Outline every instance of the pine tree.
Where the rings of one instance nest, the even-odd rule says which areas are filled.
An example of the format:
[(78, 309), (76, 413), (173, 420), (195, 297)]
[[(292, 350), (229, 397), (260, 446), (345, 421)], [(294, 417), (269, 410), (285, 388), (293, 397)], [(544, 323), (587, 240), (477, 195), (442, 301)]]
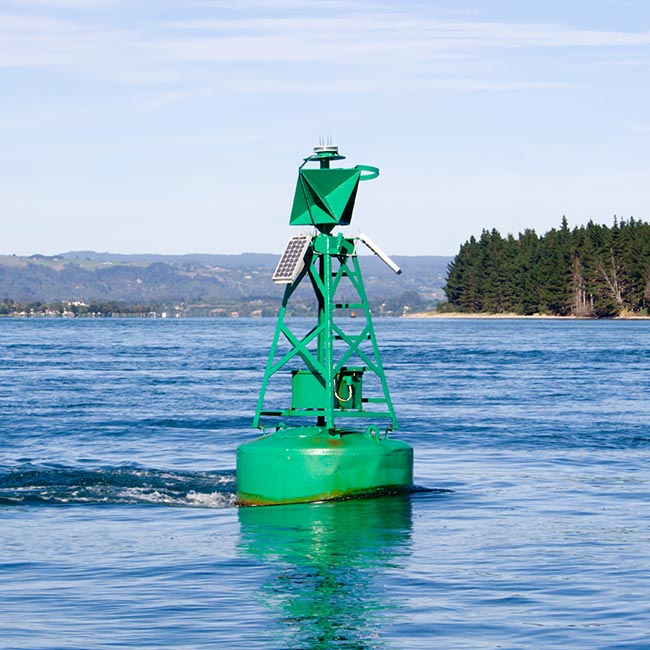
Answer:
[(534, 230), (526, 230), (516, 238), (509, 235), (504, 239), (496, 229), (484, 230), (478, 240), (473, 237), (461, 246), (459, 253), (449, 266), (445, 290), (448, 299), (456, 308), (474, 313), (482, 311), (491, 312), (513, 311), (527, 315), (538, 312), (560, 315), (611, 317), (624, 311), (639, 312), (650, 308), (650, 224), (632, 219), (628, 221), (615, 219), (612, 228), (589, 221), (586, 226), (569, 230), (567, 218), (563, 217), (560, 228), (551, 230), (539, 238)]

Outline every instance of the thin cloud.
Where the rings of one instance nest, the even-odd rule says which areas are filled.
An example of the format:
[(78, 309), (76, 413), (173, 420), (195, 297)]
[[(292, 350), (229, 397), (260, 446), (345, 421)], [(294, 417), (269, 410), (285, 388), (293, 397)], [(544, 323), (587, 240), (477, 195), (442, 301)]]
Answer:
[[(155, 25), (133, 19), (127, 26), (120, 23), (120, 11), (103, 13), (101, 21), (86, 15), (64, 13), (55, 9), (83, 6), (82, 0), (31, 0), (19, 6), (33, 8), (30, 13), (0, 13), (0, 67), (55, 67), (72, 69), (92, 78), (123, 84), (194, 85), (203, 87), (218, 83), (222, 90), (253, 87), (259, 92), (281, 89), (311, 93), (311, 76), (318, 70), (325, 71), (320, 81), (340, 92), (378, 90), (389, 84), (395, 88), (435, 88), (477, 90), (543, 89), (571, 84), (560, 67), (548, 73), (556, 78), (518, 79), (501, 51), (509, 49), (529, 50), (533, 56), (543, 49), (572, 48), (638, 48), (650, 45), (650, 32), (587, 30), (552, 24), (489, 22), (474, 20), (437, 20), (391, 3), (356, 3), (351, 10), (342, 3), (309, 3), (309, 15), (270, 17), (268, 13), (300, 5), (292, 1), (277, 3), (244, 3), (259, 7), (258, 15), (251, 18), (164, 20)], [(190, 3), (194, 9), (205, 7), (234, 9), (232, 3)], [(92, 0), (94, 8), (121, 5), (115, 0)], [(318, 14), (326, 4), (330, 9), (327, 15)], [(232, 65), (241, 66), (233, 79)], [(487, 58), (492, 61), (489, 70), (484, 66)], [(305, 66), (318, 66), (307, 72)]]
[[(172, 21), (163, 25), (167, 29), (200, 33), (211, 32), (218, 37), (285, 37), (296, 38), (300, 41), (316, 38), (318, 42), (327, 42), (335, 44), (352, 40), (364, 43), (368, 40), (384, 39), (387, 51), (393, 44), (405, 41), (416, 44), (424, 42), (435, 48), (514, 47), (604, 47), (650, 45), (650, 31), (632, 32), (587, 30), (577, 29), (555, 24), (507, 23), (472, 21), (445, 21), (413, 18), (412, 14), (379, 13), (369, 14), (356, 11), (334, 17), (308, 16), (272, 18), (268, 17)], [(337, 54), (330, 51), (328, 55)]]
[(119, 4), (119, 0), (4, 0), (6, 5), (12, 5), (23, 10), (31, 8), (57, 10), (93, 10), (104, 9), (108, 7), (113, 7)]

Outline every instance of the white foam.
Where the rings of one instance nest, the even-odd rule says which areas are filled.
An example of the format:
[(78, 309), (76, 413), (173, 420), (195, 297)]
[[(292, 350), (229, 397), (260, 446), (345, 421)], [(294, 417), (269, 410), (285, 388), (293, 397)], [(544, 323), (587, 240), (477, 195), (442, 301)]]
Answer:
[(184, 495), (175, 495), (148, 488), (134, 487), (124, 489), (114, 495), (116, 501), (122, 500), (141, 503), (151, 503), (161, 505), (166, 505), (192, 507), (221, 508), (233, 506), (236, 496), (232, 493), (220, 492), (202, 493), (191, 491)]
[(203, 507), (219, 507), (217, 508), (233, 506), (235, 501), (235, 494), (233, 493), (216, 492), (210, 493), (198, 493), (191, 490), (186, 497), (188, 504)]

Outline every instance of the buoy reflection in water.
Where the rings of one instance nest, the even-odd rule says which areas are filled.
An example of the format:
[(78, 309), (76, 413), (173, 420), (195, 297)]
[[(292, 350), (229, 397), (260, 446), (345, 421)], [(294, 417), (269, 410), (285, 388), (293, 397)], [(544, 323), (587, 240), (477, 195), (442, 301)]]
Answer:
[(262, 586), (260, 594), (286, 634), (283, 647), (314, 648), (344, 647), (382, 648), (381, 632), (390, 623), (392, 610), (397, 604), (387, 591), (385, 581), (388, 572), (401, 569), (408, 551), (411, 533), (411, 504), (409, 496), (391, 496), (371, 499), (240, 509), (238, 513), (241, 530), (239, 552), (256, 558), (273, 569), (270, 578)]

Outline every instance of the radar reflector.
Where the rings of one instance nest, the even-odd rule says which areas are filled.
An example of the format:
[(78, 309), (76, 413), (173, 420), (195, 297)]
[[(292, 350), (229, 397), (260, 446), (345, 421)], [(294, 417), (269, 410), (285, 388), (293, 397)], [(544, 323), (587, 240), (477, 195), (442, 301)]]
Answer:
[(291, 237), (279, 262), (272, 278), (275, 283), (282, 284), (290, 284), (297, 278), (304, 266), (304, 258), (312, 239), (310, 235), (299, 235)]

